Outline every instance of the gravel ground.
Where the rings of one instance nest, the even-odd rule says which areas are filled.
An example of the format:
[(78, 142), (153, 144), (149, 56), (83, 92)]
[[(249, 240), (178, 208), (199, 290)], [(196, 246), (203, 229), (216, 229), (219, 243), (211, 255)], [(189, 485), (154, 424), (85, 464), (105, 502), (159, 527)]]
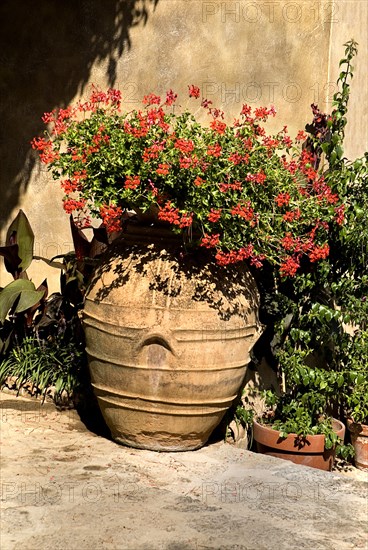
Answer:
[(300, 548), (322, 550), (367, 549), (368, 480), (367, 473), (339, 464), (340, 470), (329, 473), (294, 465), (286, 461), (260, 455), (219, 442), (191, 452), (160, 453), (123, 447), (105, 437), (87, 429), (75, 410), (60, 412), (49, 402), (42, 406), (38, 400), (1, 392), (0, 428), (1, 440), (1, 550), (46, 550), (50, 549), (81, 550), (111, 549), (118, 550), (286, 550)]

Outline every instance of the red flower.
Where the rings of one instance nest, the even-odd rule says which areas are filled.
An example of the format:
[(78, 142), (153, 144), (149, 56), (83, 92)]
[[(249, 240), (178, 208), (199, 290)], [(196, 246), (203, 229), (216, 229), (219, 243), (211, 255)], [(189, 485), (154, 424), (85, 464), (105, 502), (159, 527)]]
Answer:
[(204, 180), (199, 176), (197, 176), (194, 181), (194, 185), (198, 186), (197, 187), (201, 186), (204, 182)]
[(246, 179), (246, 181), (252, 181), (257, 183), (262, 184), (265, 182), (266, 178), (266, 176), (263, 171), (258, 172), (260, 173), (252, 174), (247, 174)]
[(239, 203), (236, 207), (232, 208), (231, 213), (231, 214), (235, 216), (236, 215), (245, 219), (248, 221), (252, 220), (254, 216), (254, 211), (251, 205), (250, 201), (246, 201), (243, 203)]
[(233, 183), (220, 183), (219, 186), (219, 190), (224, 193), (231, 189), (232, 190), (240, 190), (242, 189), (242, 185), (241, 182), (237, 181)]
[(65, 211), (69, 214), (76, 210), (81, 210), (85, 207), (85, 203), (86, 203), (85, 199), (77, 200), (66, 198), (65, 198), (63, 202), (63, 207)]
[(251, 115), (252, 109), (252, 107), (246, 104), (243, 105), (240, 115), (247, 116)]
[(214, 248), (218, 245), (219, 241), (219, 234), (213, 234), (209, 235), (205, 233), (201, 240), (200, 245), (206, 248)]
[(224, 119), (225, 114), (224, 111), (221, 110), (217, 108), (209, 108), (209, 114), (210, 114), (215, 118), (220, 118)]
[(294, 161), (287, 161), (285, 155), (283, 155), (280, 160), (284, 168), (289, 171), (292, 175), (294, 175), (298, 169), (298, 166), (296, 162)]
[(297, 135), (295, 139), (297, 140), (295, 141), (305, 141), (307, 139), (307, 135), (304, 131), (300, 130)]
[(125, 186), (125, 189), (129, 189), (133, 190), (137, 188), (140, 184), (140, 177), (138, 176), (127, 176), (124, 186)]
[(309, 180), (313, 180), (317, 177), (317, 173), (315, 169), (311, 167), (308, 168), (303, 170), (303, 172), (307, 177)]
[(301, 166), (302, 166), (306, 167), (308, 164), (312, 164), (314, 161), (314, 155), (310, 152), (308, 150), (304, 149), (305, 150), (302, 150), (300, 158)]
[(291, 198), (289, 193), (280, 193), (275, 199), (275, 201), (278, 207), (287, 206), (289, 203)]
[(213, 207), (207, 217), (209, 221), (215, 223), (220, 219), (222, 210), (220, 209), (213, 209)]
[[(68, 195), (76, 191), (77, 189), (77, 184), (76, 182), (69, 179), (65, 180), (60, 183), (61, 187), (64, 191), (66, 195)], [(64, 204), (64, 210), (65, 208), (65, 202)]]
[(287, 232), (281, 242), (282, 247), (286, 250), (292, 250), (298, 243), (298, 241), (293, 238), (290, 232)]
[(34, 138), (31, 142), (32, 148), (40, 152), (40, 159), (43, 164), (48, 164), (53, 162), (59, 160), (60, 156), (58, 152), (53, 150), (53, 143), (42, 138)]
[(220, 157), (221, 155), (222, 149), (220, 145), (218, 144), (214, 144), (216, 145), (209, 145), (207, 149), (207, 155), (215, 157)]
[(244, 148), (249, 150), (252, 149), (253, 145), (252, 139), (250, 138), (246, 138), (242, 140), (243, 142)]
[(329, 204), (333, 204), (337, 202), (339, 198), (337, 194), (332, 193), (332, 191), (328, 184), (325, 182), (323, 176), (317, 180), (313, 182), (313, 189), (317, 192), (321, 199), (325, 199)]
[(90, 97), (90, 101), (92, 104), (99, 103), (108, 103), (109, 99), (107, 94), (101, 91), (96, 88), (92, 93)]
[[(256, 257), (252, 255), (254, 254), (254, 248), (252, 244), (248, 244), (247, 246), (243, 247), (238, 250), (238, 256), (240, 261), (245, 260), (252, 257)], [(264, 259), (263, 256), (262, 259)]]
[(74, 112), (74, 109), (70, 106), (65, 109), (61, 108), (60, 108), (57, 114), (57, 121), (59, 122), (63, 122), (61, 121), (69, 119), (73, 116)]
[(188, 169), (191, 167), (192, 163), (192, 158), (190, 157), (181, 156), (179, 159), (179, 165), (181, 169)]
[(116, 104), (117, 107), (119, 107), (121, 102), (122, 96), (121, 92), (119, 90), (110, 88), (107, 93), (109, 100), (110, 98), (111, 103)]
[[(75, 225), (80, 229), (83, 229), (88, 228), (92, 226), (92, 221), (90, 217), (88, 216), (86, 216), (82, 218), (75, 218), (74, 221)], [(79, 259), (83, 260), (83, 255), (81, 254)]]
[(194, 85), (190, 85), (189, 87), (188, 85), (189, 93), (189, 97), (199, 98), (200, 94), (200, 88)]
[(322, 246), (315, 246), (310, 253), (309, 256), (311, 262), (315, 262), (321, 259), (325, 259), (329, 254), (329, 246), (327, 243)]
[(298, 270), (300, 266), (300, 264), (298, 258), (290, 257), (289, 257), (281, 264), (280, 269), (280, 275), (283, 277), (289, 276), (291, 277), (295, 276), (295, 275)]
[(144, 162), (148, 162), (152, 159), (156, 159), (159, 155), (159, 152), (163, 150), (165, 147), (165, 141), (161, 141), (163, 142), (157, 142), (152, 145), (151, 146), (144, 149), (143, 153), (142, 158)]
[(182, 228), (189, 227), (192, 225), (193, 219), (193, 214), (191, 213), (182, 213), (179, 222), (179, 227)]
[(225, 132), (226, 128), (226, 124), (216, 119), (217, 120), (213, 120), (210, 125), (211, 129), (220, 134), (221, 135), (223, 135)]
[(172, 206), (169, 200), (162, 209), (161, 207), (158, 213), (158, 219), (162, 221), (166, 221), (170, 223), (175, 225), (179, 225), (180, 223), (180, 219), (179, 212), (178, 208), (172, 207)]
[(232, 153), (228, 158), (229, 162), (231, 162), (236, 165), (240, 164), (244, 159), (246, 157), (243, 157), (240, 153), (236, 152), (234, 153)]
[(282, 139), (282, 143), (288, 148), (292, 147), (293, 143), (291, 138), (289, 137), (291, 136), (284, 136)]
[(152, 105), (157, 104), (158, 106), (161, 102), (161, 97), (153, 93), (151, 93), (143, 97), (143, 104), (148, 105)]
[(166, 97), (165, 104), (169, 106), (170, 106), (175, 102), (177, 98), (177, 94), (174, 93), (172, 89), (170, 89), (170, 90), (166, 92)]
[(203, 99), (201, 103), (201, 106), (205, 108), (208, 108), (213, 102), (211, 100)]
[(263, 255), (259, 255), (257, 256), (253, 256), (250, 261), (250, 264), (255, 267), (259, 269), (260, 268), (263, 266), (263, 261), (265, 258), (265, 256)]
[(287, 211), (283, 216), (283, 220), (287, 222), (291, 222), (295, 220), (295, 219), (299, 219), (301, 214), (300, 209), (299, 210), (298, 208), (293, 211)]
[(55, 110), (51, 112), (46, 112), (41, 118), (42, 121), (46, 124), (53, 122), (54, 122), (55, 118)]
[(157, 174), (161, 175), (166, 176), (169, 172), (170, 165), (165, 163), (161, 163), (160, 162), (159, 167), (156, 171)]
[(180, 139), (176, 139), (174, 146), (174, 147), (178, 149), (183, 153), (191, 153), (194, 149), (194, 144), (192, 140)]
[(256, 267), (262, 267), (262, 261), (266, 258), (262, 255), (255, 255), (253, 246), (254, 245), (250, 244), (244, 247), (243, 247), (238, 250), (232, 250), (228, 252), (218, 251), (215, 257), (218, 264), (224, 266), (238, 262), (240, 262), (250, 258), (250, 263)]
[(122, 227), (121, 224), (122, 208), (114, 205), (109, 206), (105, 205), (100, 207), (100, 215), (108, 233), (111, 233), (120, 231)]
[(38, 138), (36, 137), (32, 139), (31, 144), (31, 145), (34, 150), (43, 151), (52, 148), (52, 142), (48, 141), (44, 138)]
[(165, 116), (165, 114), (161, 107), (159, 108), (153, 108), (148, 110), (147, 112), (146, 119), (146, 123), (150, 126), (151, 126), (158, 123), (158, 124), (163, 123)]
[(260, 107), (255, 109), (255, 117), (262, 120), (266, 120), (269, 115), (275, 116), (276, 115), (276, 111), (274, 107), (275, 106), (271, 106), (270, 110), (264, 107)]
[[(279, 140), (275, 139), (272, 138), (268, 136), (264, 136), (262, 140), (263, 145), (264, 145), (270, 150), (274, 149), (275, 148), (280, 144)], [(283, 139), (284, 141), (284, 138)]]

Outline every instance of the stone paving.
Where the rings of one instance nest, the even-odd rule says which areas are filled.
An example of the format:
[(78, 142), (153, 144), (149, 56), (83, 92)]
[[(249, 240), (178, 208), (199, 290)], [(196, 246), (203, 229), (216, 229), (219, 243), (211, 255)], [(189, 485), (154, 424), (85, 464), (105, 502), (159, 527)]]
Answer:
[(133, 449), (121, 446), (88, 430), (74, 410), (57, 412), (52, 404), (40, 405), (39, 401), (1, 393), (0, 427), (1, 443), (1, 550), (95, 550), (99, 549), (130, 550), (287, 550), (300, 548), (318, 550), (367, 549), (368, 483), (367, 475), (360, 472), (357, 479), (335, 472), (326, 473), (270, 457), (266, 457), (219, 442), (191, 452), (161, 453)]

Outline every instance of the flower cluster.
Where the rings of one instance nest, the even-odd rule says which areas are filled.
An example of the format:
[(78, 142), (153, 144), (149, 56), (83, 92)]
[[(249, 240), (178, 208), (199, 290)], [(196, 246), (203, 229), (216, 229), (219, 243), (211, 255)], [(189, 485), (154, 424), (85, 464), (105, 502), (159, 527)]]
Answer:
[(184, 232), (192, 236), (193, 243), (212, 250), (218, 263), (225, 265), (245, 260), (259, 268), (266, 261), (278, 266), (283, 277), (296, 275), (304, 258), (311, 266), (329, 256), (328, 235), (332, 224), (344, 224), (344, 206), (315, 166), (314, 155), (300, 144), (307, 136), (300, 131), (294, 140), (288, 135), (286, 126), (277, 135), (267, 135), (264, 125), (268, 118), (276, 115), (275, 108), (242, 106), (240, 117), (231, 124), (226, 121), (224, 112), (213, 107), (211, 101), (201, 97), (200, 89), (192, 84), (188, 88), (189, 102), (199, 102), (199, 108), (208, 112), (209, 124), (200, 124), (189, 110), (177, 106), (174, 113), (172, 107), (178, 96), (170, 89), (163, 98), (151, 92), (143, 98), (143, 108), (125, 112), (121, 107), (122, 97), (118, 90), (101, 91), (94, 87), (88, 100), (44, 115), (43, 120), (47, 127), (46, 137), (33, 138), (32, 145), (64, 190), (64, 207), (67, 213), (83, 213), (101, 218), (110, 233), (121, 229), (121, 217), (126, 209), (136, 208), (144, 212), (154, 207), (159, 221), (169, 223), (175, 232)]

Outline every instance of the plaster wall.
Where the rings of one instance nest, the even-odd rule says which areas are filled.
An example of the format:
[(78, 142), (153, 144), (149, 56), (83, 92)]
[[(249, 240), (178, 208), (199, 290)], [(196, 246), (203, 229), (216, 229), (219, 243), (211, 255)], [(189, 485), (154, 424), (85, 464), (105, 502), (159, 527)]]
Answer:
[(344, 145), (346, 157), (352, 159), (362, 156), (368, 149), (368, 35), (367, 31), (368, 23), (368, 2), (364, 0), (344, 0), (336, 3), (336, 16), (331, 26), (330, 50), (328, 70), (328, 80), (330, 92), (337, 91), (336, 83), (339, 73), (339, 60), (343, 57), (344, 49), (342, 45), (353, 37), (358, 43), (358, 54), (353, 62), (354, 74), (351, 86), (350, 100), (348, 110), (346, 133)]

